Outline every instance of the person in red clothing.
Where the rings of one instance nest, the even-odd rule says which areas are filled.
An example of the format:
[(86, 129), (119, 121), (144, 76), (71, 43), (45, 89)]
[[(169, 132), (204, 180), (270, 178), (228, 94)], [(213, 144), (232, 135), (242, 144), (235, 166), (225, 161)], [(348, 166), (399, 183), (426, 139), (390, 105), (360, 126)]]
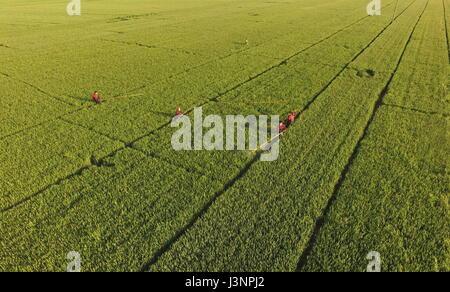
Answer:
[(281, 122), (279, 126), (279, 132), (280, 134), (284, 134), (284, 133), (287, 129), (286, 125), (282, 122)]
[(92, 96), (93, 99), (95, 103), (99, 104), (100, 102), (101, 104), (100, 97), (100, 96), (97, 91), (95, 91)]
[(296, 115), (294, 113), (290, 113), (290, 114), (288, 118), (292, 123), (295, 121)]
[(291, 114), (290, 112), (287, 120), (287, 128), (288, 128), (293, 124), (294, 124), (296, 117), (296, 115), (295, 114), (291, 112)]
[(177, 108), (176, 111), (175, 115), (178, 116), (180, 116), (184, 114), (182, 113), (180, 108)]

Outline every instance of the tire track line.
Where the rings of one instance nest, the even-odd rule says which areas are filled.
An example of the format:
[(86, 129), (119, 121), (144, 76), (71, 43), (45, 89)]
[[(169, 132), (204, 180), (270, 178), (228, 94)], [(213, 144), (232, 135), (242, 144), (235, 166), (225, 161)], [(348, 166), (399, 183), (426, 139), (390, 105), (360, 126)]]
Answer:
[(19, 82), (28, 86), (29, 87), (30, 87), (44, 95), (53, 99), (57, 101), (65, 104), (71, 106), (78, 106), (76, 105), (71, 103), (53, 95), (34, 85), (28, 82), (14, 77), (6, 73), (2, 72), (0, 72), (0, 75), (12, 80)]
[(445, 28), (445, 32), (447, 44), (448, 57), (449, 63), (450, 65), (450, 52), (449, 33), (447, 19), (446, 7), (445, 2), (446, 1), (442, 0), (443, 6), (444, 16)]
[(366, 126), (346, 164), (336, 185), (335, 185), (333, 193), (326, 206), (321, 217), (317, 221), (314, 229), (306, 248), (301, 256), (297, 266), (297, 271), (302, 271), (306, 265), (313, 248), (325, 222), (326, 217), (329, 215), (331, 208), (336, 200), (338, 193), (346, 178), (352, 165), (358, 154), (363, 141), (368, 136), (368, 131), (379, 109), (382, 105), (383, 99), (387, 93), (394, 77), (398, 70), (416, 29), (422, 17), (428, 6), (430, 0), (428, 0), (411, 33), (394, 70), (391, 74), (390, 78), (385, 86), (379, 95), (379, 97), (376, 101), (371, 115)]
[(72, 111), (67, 112), (61, 115), (59, 115), (51, 119), (45, 120), (41, 122), (24, 128), (15, 132), (8, 134), (4, 136), (0, 137), (0, 141), (4, 140), (11, 137), (15, 136), (22, 133), (41, 126), (50, 122), (52, 122), (62, 118), (68, 115), (81, 111), (81, 110), (89, 108), (89, 106), (87, 107), (81, 107), (76, 109)]
[(315, 102), (317, 98), (327, 90), (332, 84), (346, 69), (350, 68), (351, 64), (359, 58), (377, 39), (393, 24), (395, 20), (396, 20), (416, 2), (418, 0), (414, 0), (400, 13), (384, 28), (378, 34), (374, 39), (372, 39), (370, 43), (366, 46), (349, 62), (345, 65), (345, 66), (333, 79), (320, 91), (307, 103), (303, 111), (309, 109), (311, 105)]
[(41, 126), (47, 124), (47, 123), (56, 121), (68, 116), (86, 109), (90, 109), (92, 107), (96, 106), (96, 104), (89, 104), (85, 106), (81, 106), (75, 109), (56, 116), (50, 119), (45, 120), (36, 124), (29, 126), (15, 132), (8, 134), (4, 136), (0, 137), (0, 141), (4, 140), (11, 137), (27, 131)]
[[(315, 47), (341, 33), (349, 28), (370, 17), (371, 16), (365, 16), (331, 34), (315, 43), (311, 44), (310, 46), (306, 47), (290, 56), (286, 58), (281, 60), (278, 64), (274, 65), (259, 73), (249, 78), (245, 81), (240, 83), (235, 86), (228, 89), (220, 93), (216, 96), (206, 101), (201, 104), (194, 107), (187, 111), (186, 114), (191, 113), (195, 107), (201, 107), (206, 105), (212, 102), (217, 102), (221, 98), (228, 94), (261, 77), (275, 69), (276, 69), (287, 64), (287, 62), (291, 60), (301, 54)], [(172, 122), (167, 122), (159, 127), (159, 128), (147, 134), (137, 138), (130, 142), (129, 144), (133, 144), (143, 139), (168, 126)], [(414, 0), (399, 16), (411, 6), (416, 0)], [(391, 4), (385, 6), (387, 7), (393, 5)]]
[(107, 134), (105, 134), (91, 127), (88, 127), (84, 125), (78, 123), (64, 118), (65, 117), (60, 117), (57, 119), (68, 124), (72, 125), (76, 127), (82, 128), (88, 131), (93, 133), (104, 137), (115, 142), (118, 142), (124, 144), (122, 145), (126, 145), (128, 143), (118, 138), (113, 137)]
[(254, 164), (258, 161), (262, 153), (258, 152), (251, 161), (246, 164), (244, 168), (242, 168), (238, 174), (226, 184), (225, 184), (224, 188), (217, 192), (213, 197), (200, 211), (195, 214), (191, 220), (166, 243), (163, 247), (159, 249), (151, 259), (143, 265), (140, 271), (145, 272), (149, 270), (151, 266), (155, 264), (163, 254), (170, 250), (175, 242), (177, 242), (188, 230), (192, 228), (199, 218), (201, 218), (218, 199), (230, 188), (241, 178), (245, 175), (252, 166)]
[(415, 108), (407, 107), (395, 104), (392, 104), (382, 103), (381, 106), (393, 107), (407, 111), (411, 111), (413, 113), (418, 113), (428, 115), (436, 115), (445, 118), (450, 116), (450, 113), (431, 112), (429, 111), (422, 110)]
[[(240, 83), (233, 87), (226, 90), (214, 97), (198, 105), (193, 107), (184, 114), (187, 114), (193, 112), (195, 107), (201, 107), (216, 101), (227, 94), (234, 91), (271, 71), (284, 65), (290, 60), (307, 51), (328, 40), (349, 28), (370, 17), (371, 16), (365, 16), (325, 37), (317, 42), (312, 44), (309, 46), (298, 51), (292, 55), (284, 59), (277, 64), (272, 66)], [(1, 210), (0, 213), (7, 212), (41, 194), (51, 187), (60, 184), (64, 181), (80, 174), (85, 170), (91, 167), (98, 166), (93, 164), (81, 168), (69, 175), (59, 179), (54, 183), (50, 184), (42, 189), (12, 205)], [(133, 144), (167, 127), (171, 124), (170, 120), (157, 128), (143, 135), (138, 137), (127, 143), (122, 147), (120, 147), (110, 153), (99, 159), (99, 164), (103, 164), (105, 160), (114, 156), (119, 152), (128, 148), (137, 149)], [(256, 162), (258, 155), (255, 155), (254, 159), (244, 168), (245, 172), (240, 174), (234, 179), (232, 184), (227, 184), (227, 189), (231, 187), (239, 178), (243, 176), (253, 163)], [(78, 112), (96, 105), (94, 104), (87, 106), (78, 108), (73, 112)], [(43, 122), (40, 125), (50, 121), (58, 120), (72, 113), (65, 114), (54, 119)], [(414, 0), (402, 13), (413, 4), (417, 0)], [(391, 3), (385, 7), (387, 7), (393, 4)], [(37, 127), (36, 125), (29, 128)], [(5, 138), (1, 137), (0, 141)], [(19, 132), (25, 131), (24, 129)], [(9, 137), (14, 135), (10, 134)], [(393, 23), (391, 22), (388, 26)], [(337, 78), (336, 76), (333, 80)]]
[[(201, 218), (218, 199), (239, 181), (249, 170), (254, 164), (258, 162), (262, 152), (258, 152), (252, 160), (246, 164), (244, 168), (231, 180), (225, 185), (223, 189), (216, 193), (213, 197), (198, 213), (194, 215), (192, 220), (171, 239), (159, 250), (158, 250), (153, 258), (143, 265), (141, 272), (148, 271), (152, 265), (156, 263), (162, 255), (170, 250), (175, 242), (176, 242)], [(362, 49), (358, 55), (345, 65), (343, 69), (317, 94), (307, 104), (302, 111), (308, 110), (317, 98), (320, 95), (337, 79), (353, 61), (365, 51), (382, 35), (385, 30), (393, 24), (392, 20), (374, 38), (367, 46)], [(413, 0), (394, 20), (401, 16), (412, 5), (417, 1)]]
[[(203, 106), (219, 98), (228, 93), (237, 89), (247, 83), (255, 79), (277, 67), (286, 63), (286, 60), (291, 59), (300, 54), (321, 43), (356, 24), (357, 24), (370, 16), (366, 16), (361, 18), (321, 40), (298, 52), (294, 55), (282, 60), (279, 64), (271, 67), (232, 88), (222, 93), (219, 93), (217, 97), (212, 98), (198, 106)], [(247, 52), (249, 49), (246, 49), (235, 52), (226, 55), (192, 67), (169, 76), (164, 80), (141, 86), (127, 91), (127, 93), (132, 93), (146, 88), (150, 86), (155, 85), (161, 82), (165, 82), (171, 79), (214, 62), (219, 61), (238, 54)], [(0, 137), (0, 141), (45, 124), (45, 123), (54, 121), (72, 114), (79, 111), (90, 108), (95, 105), (90, 105), (86, 106), (81, 106), (75, 110), (56, 117), (52, 119), (46, 120), (38, 124), (33, 125), (7, 135)], [(154, 130), (130, 142), (130, 144), (134, 143), (146, 137), (151, 135), (165, 127), (171, 124), (169, 122), (163, 124)], [(393, 4), (390, 3), (384, 7), (388, 7)], [(5, 77), (9, 75), (0, 72)], [(123, 95), (123, 93), (115, 96), (113, 98)], [(186, 113), (190, 113), (194, 108), (186, 112)]]
[[(129, 90), (128, 93), (132, 93), (136, 91), (144, 89), (150, 86), (155, 85), (159, 83), (165, 82), (179, 76), (197, 69), (215, 62), (243, 53), (248, 53), (250, 54), (252, 49), (259, 47), (266, 44), (267, 42), (253, 46), (249, 48), (245, 48), (217, 58), (214, 58), (202, 64), (197, 65), (180, 72), (174, 74), (169, 76), (161, 81), (155, 82), (148, 85), (143, 85), (139, 87)], [(286, 65), (286, 62), (307, 50), (325, 41), (339, 33), (355, 25), (365, 19), (371, 16), (365, 16), (361, 18), (317, 42), (286, 58), (277, 58), (266, 56), (262, 56), (264, 57), (276, 60), (280, 60), (281, 65)], [(100, 40), (131, 45), (140, 46), (150, 48), (157, 48), (150, 45), (141, 44), (122, 41), (111, 40), (107, 39), (102, 39)], [(268, 71), (280, 66), (280, 64), (278, 64), (269, 68), (268, 67)], [(387, 8), (393, 4), (392, 2), (382, 8)], [(259, 77), (257, 73), (255, 78)], [(262, 74), (268, 73), (263, 71)]]

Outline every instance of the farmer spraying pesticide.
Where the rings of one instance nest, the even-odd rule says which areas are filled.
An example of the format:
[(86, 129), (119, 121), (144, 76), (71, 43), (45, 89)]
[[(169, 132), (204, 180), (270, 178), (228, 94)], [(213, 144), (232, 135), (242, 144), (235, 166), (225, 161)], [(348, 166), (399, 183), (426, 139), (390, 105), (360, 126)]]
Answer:
[(287, 129), (286, 125), (282, 122), (279, 124), (279, 132), (282, 136), (284, 134)]
[(97, 104), (100, 104), (101, 102), (99, 93), (96, 91), (95, 91), (92, 96), (93, 101)]
[(286, 127), (288, 128), (295, 122), (295, 118), (296, 118), (295, 114), (291, 112), (290, 114), (289, 112), (289, 115), (286, 121)]

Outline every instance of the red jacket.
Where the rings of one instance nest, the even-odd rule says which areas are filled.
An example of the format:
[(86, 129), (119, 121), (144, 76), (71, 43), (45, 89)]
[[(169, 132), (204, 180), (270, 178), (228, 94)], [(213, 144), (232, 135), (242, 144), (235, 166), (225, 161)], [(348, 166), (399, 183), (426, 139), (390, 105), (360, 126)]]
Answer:
[(92, 96), (93, 99), (99, 99), (99, 94), (98, 93), (94, 93)]

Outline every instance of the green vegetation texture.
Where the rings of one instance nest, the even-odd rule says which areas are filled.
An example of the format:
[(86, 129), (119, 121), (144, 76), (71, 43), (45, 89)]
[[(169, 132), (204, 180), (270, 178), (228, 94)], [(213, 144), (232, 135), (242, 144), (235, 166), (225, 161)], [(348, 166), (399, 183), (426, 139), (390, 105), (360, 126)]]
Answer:
[[(68, 16), (65, 9), (70, 0), (0, 0), (0, 271), (66, 271), (68, 252), (80, 253), (83, 271), (365, 271), (369, 261), (366, 257), (370, 251), (380, 252), (383, 271), (450, 271), (449, 154), (449, 93), (450, 0), (383, 0), (382, 16), (368, 16), (365, 9), (370, 0), (127, 0), (82, 1), (81, 16)], [(174, 151), (170, 141), (175, 131), (169, 124), (178, 106), (192, 119), (194, 108), (201, 106), (205, 115), (280, 115), (282, 119), (291, 111), (304, 113), (281, 139), (279, 160), (260, 162), (261, 151)], [(89, 96), (98, 90), (104, 103), (95, 105)]]

